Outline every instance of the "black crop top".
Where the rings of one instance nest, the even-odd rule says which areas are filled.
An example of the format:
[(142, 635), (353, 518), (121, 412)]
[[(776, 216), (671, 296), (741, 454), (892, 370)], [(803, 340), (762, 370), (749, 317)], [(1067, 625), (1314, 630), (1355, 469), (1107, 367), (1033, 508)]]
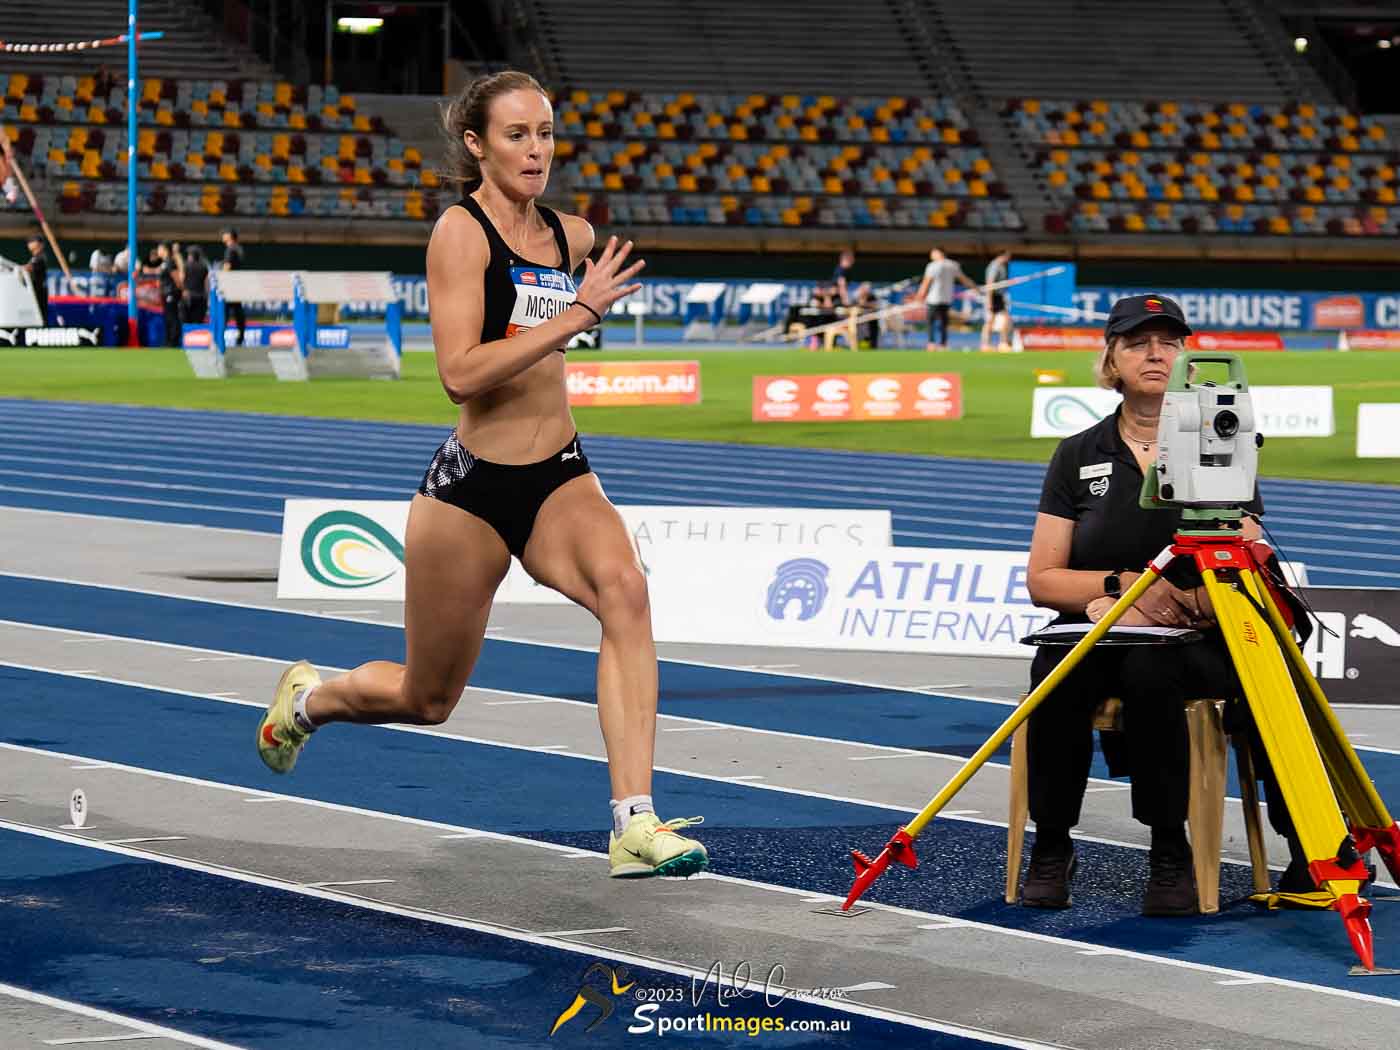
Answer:
[(535, 207), (554, 234), (561, 261), (559, 266), (547, 266), (520, 258), (506, 243), (475, 199), (465, 195), (459, 204), (480, 223), (487, 238), (490, 254), (484, 277), (484, 308), (481, 341), (487, 342), (510, 337), (550, 319), (568, 308), (575, 301), (576, 289), (570, 273), (572, 266), (567, 239), (558, 215), (551, 209), (541, 205)]

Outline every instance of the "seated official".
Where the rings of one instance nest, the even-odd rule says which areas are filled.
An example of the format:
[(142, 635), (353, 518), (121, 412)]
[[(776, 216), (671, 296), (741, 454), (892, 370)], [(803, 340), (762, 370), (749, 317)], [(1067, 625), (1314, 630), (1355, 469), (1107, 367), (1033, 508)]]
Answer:
[[(1021, 901), (1035, 907), (1068, 907), (1076, 860), (1069, 832), (1078, 822), (1093, 753), (1092, 716), (1100, 701), (1113, 695), (1122, 699), (1125, 745), (1134, 818), (1151, 829), (1150, 872), (1141, 907), (1144, 915), (1171, 916), (1196, 914), (1197, 897), (1186, 825), (1190, 764), (1184, 701), (1193, 698), (1241, 698), (1243, 694), (1203, 585), (1181, 588), (1162, 578), (1143, 595), (1119, 623), (1191, 627), (1205, 632), (1202, 642), (1181, 646), (1150, 645), (1102, 647), (1090, 652), (1030, 716), (1028, 728), (1029, 811), (1037, 830)], [(1096, 622), (1133, 583), (1147, 563), (1171, 543), (1180, 522), (1180, 510), (1144, 510), (1138, 503), (1144, 475), (1156, 461), (1158, 419), (1174, 362), (1191, 332), (1178, 305), (1166, 296), (1122, 298), (1113, 306), (1096, 370), (1100, 385), (1122, 392), (1123, 400), (1115, 414), (1060, 443), (1046, 473), (1030, 550), (1027, 584), (1035, 604), (1059, 611), (1057, 623)], [(1271, 769), (1257, 746), (1271, 824), (1290, 841), (1294, 859), (1279, 889), (1301, 892), (1314, 889)], [(1070, 650), (1062, 647), (1040, 647), (1032, 664), (1031, 687), (1038, 685)], [(1240, 742), (1257, 738), (1242, 698), (1226, 715)], [(1258, 538), (1258, 523), (1246, 517), (1242, 531), (1246, 539)], [(1263, 509), (1257, 493), (1246, 509), (1258, 515)]]

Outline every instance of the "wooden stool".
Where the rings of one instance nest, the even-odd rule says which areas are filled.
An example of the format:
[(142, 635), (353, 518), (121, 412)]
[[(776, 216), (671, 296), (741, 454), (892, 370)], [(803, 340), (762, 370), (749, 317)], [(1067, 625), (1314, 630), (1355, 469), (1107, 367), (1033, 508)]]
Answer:
[[(1188, 821), (1200, 910), (1204, 915), (1219, 911), (1219, 866), (1226, 778), (1226, 737), (1222, 722), (1223, 701), (1196, 698), (1186, 702), (1191, 768), (1188, 807)], [(1008, 849), (1005, 900), (1012, 905), (1018, 901), (1021, 859), (1028, 809), (1027, 720), (1013, 733), (1007, 844)], [(1266, 892), (1270, 887), (1266, 853), (1260, 821), (1257, 787), (1249, 748), (1237, 749), (1237, 762), (1255, 892)], [(1112, 698), (1104, 701), (1095, 712), (1093, 726), (1097, 730), (1122, 731), (1121, 700)]]

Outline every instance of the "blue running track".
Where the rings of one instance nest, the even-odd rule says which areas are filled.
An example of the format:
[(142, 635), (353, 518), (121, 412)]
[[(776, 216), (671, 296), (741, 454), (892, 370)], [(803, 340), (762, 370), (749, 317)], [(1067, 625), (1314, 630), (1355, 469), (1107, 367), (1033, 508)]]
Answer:
[[(448, 427), (0, 399), (0, 504), (279, 533), (284, 498), (407, 499)], [(586, 436), (588, 456), (615, 502), (637, 504), (890, 508), (897, 544), (912, 546), (1026, 550), (1044, 469), (1039, 464)], [(1400, 524), (1400, 486), (1271, 480), (1260, 483), (1268, 511), (1266, 519), (1286, 558), (1307, 564), (1314, 584), (1400, 587), (1400, 554), (1393, 541)]]

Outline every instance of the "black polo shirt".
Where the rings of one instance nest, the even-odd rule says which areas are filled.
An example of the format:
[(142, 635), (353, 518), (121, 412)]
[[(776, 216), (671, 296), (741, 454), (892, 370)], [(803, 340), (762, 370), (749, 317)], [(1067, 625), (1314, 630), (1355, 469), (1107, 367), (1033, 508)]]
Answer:
[[(1068, 566), (1071, 570), (1140, 571), (1171, 542), (1180, 525), (1181, 511), (1177, 508), (1154, 510), (1141, 508), (1139, 502), (1144, 476), (1130, 449), (1123, 443), (1118, 427), (1121, 408), (1092, 427), (1061, 441), (1048, 467), (1038, 509), (1042, 513), (1075, 521)], [(1264, 511), (1256, 484), (1255, 497), (1245, 508), (1259, 515)]]

